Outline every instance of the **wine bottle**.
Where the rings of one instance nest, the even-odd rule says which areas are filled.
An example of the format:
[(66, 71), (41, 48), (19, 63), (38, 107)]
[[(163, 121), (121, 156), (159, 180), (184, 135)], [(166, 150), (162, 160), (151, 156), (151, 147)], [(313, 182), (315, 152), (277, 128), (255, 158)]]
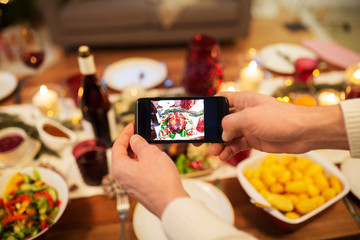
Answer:
[(107, 148), (111, 147), (112, 145), (109, 122), (109, 118), (108, 114), (110, 110), (110, 103), (108, 99), (108, 94), (106, 90), (102, 85), (96, 75), (96, 69), (94, 59), (89, 47), (85, 45), (79, 47), (78, 52), (78, 61), (80, 69), (82, 76), (82, 86), (79, 90), (80, 107), (82, 111), (84, 122), (85, 120), (85, 126), (90, 124), (94, 133), (95, 137), (99, 138), (104, 141)]

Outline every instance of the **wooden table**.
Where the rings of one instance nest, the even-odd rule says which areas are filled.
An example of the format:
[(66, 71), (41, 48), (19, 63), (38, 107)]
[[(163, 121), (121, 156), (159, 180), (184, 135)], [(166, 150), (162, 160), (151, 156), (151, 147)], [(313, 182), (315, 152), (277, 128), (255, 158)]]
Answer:
[[(262, 210), (251, 204), (248, 197), (242, 188), (237, 178), (228, 178), (220, 181), (223, 190), (229, 199), (234, 209), (235, 217), (235, 226), (239, 229), (246, 231), (261, 239), (360, 239), (360, 228), (356, 223), (343, 201), (341, 200), (329, 208), (319, 215), (310, 220), (301, 228), (293, 232), (285, 232), (279, 229)], [(102, 196), (71, 200), (61, 219), (46, 235), (46, 239), (65, 239), (69, 240), (74, 239), (120, 239), (121, 228), (120, 221), (115, 210), (115, 200), (108, 199)], [(130, 213), (126, 221), (126, 235), (127, 239), (137, 239), (132, 225), (133, 217), (133, 211), (137, 201), (131, 198), (131, 208)], [(360, 201), (350, 194), (350, 198), (356, 207), (360, 212)]]
[[(235, 213), (235, 227), (248, 232), (261, 239), (360, 239), (360, 228), (355, 221), (342, 200), (338, 202), (322, 213), (310, 220), (306, 225), (294, 232), (288, 233), (279, 229), (262, 210), (252, 205), (244, 191), (236, 178), (221, 179), (221, 184), (225, 193), (231, 202)], [(59, 222), (55, 225), (51, 229), (43, 238), (47, 239), (120, 239), (120, 222), (115, 209), (115, 200), (106, 198), (102, 196), (93, 197), (71, 200)], [(310, 32), (290, 32), (283, 28), (284, 19), (258, 19), (251, 25), (250, 35), (246, 41), (239, 41), (232, 45), (222, 46), (221, 59), (224, 69), (224, 80), (233, 81), (238, 78), (239, 70), (243, 65), (239, 59), (249, 47), (253, 47), (259, 49), (267, 45), (284, 41), (298, 44), (304, 39), (312, 37)], [(94, 51), (96, 65), (100, 76), (108, 64), (127, 57), (149, 57), (167, 63), (169, 78), (173, 80), (175, 85), (180, 87), (185, 55), (185, 46), (171, 48), (131, 49), (101, 49)], [(41, 80), (32, 75), (28, 77), (22, 94), (24, 103), (28, 102), (31, 88), (38, 87), (42, 84), (55, 83), (62, 84), (67, 91), (66, 82), (68, 77), (79, 72), (76, 53), (64, 53), (60, 51), (60, 58), (55, 65), (48, 68), (41, 75)], [(132, 226), (133, 212), (136, 202), (131, 198), (131, 210), (126, 222), (126, 233), (127, 239), (137, 239)], [(1, 102), (0, 106), (14, 104), (14, 94)], [(350, 194), (350, 198), (356, 207), (357, 211), (360, 211), (360, 201)], [(288, 17), (282, 13), (281, 17)]]

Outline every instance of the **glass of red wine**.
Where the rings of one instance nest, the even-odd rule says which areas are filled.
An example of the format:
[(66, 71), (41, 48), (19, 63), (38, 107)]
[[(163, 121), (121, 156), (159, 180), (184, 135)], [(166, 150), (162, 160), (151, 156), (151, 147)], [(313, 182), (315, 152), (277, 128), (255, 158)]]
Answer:
[(38, 71), (43, 62), (44, 58), (44, 45), (41, 33), (37, 29), (29, 27), (25, 27), (21, 30), (20, 47), (19, 45), (20, 58), (23, 63), (27, 66), (33, 69), (38, 73)]

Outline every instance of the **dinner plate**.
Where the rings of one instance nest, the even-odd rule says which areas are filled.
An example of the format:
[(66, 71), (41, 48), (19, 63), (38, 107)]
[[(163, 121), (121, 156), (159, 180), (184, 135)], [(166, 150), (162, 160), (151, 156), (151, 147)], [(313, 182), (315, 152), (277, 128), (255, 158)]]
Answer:
[[(234, 223), (234, 212), (232, 206), (230, 202), (224, 193), (217, 188), (210, 184), (199, 180), (187, 179), (183, 179), (182, 181), (185, 189), (193, 199), (197, 200), (204, 203), (208, 208), (227, 222), (227, 223), (232, 224)], [(167, 239), (162, 229), (161, 223), (159, 219), (138, 203), (135, 207), (133, 218), (133, 225), (136, 236), (141, 240), (149, 240), (156, 239), (158, 240)]]
[(7, 97), (16, 89), (17, 85), (17, 80), (16, 76), (11, 73), (3, 71), (0, 71), (0, 101), (6, 98)]
[(295, 70), (294, 64), (295, 60), (301, 57), (313, 58), (317, 59), (317, 55), (315, 53), (308, 49), (299, 45), (283, 43), (271, 45), (260, 50), (259, 55), (261, 61), (264, 67), (272, 71), (284, 74), (294, 74)]
[(155, 60), (147, 58), (128, 58), (116, 62), (108, 66), (105, 70), (103, 76), (105, 82), (108, 87), (114, 90), (122, 91), (128, 86), (132, 84), (136, 84), (140, 83), (145, 89), (154, 87), (158, 85), (166, 79), (167, 75), (167, 69), (165, 63), (159, 62)]
[(358, 158), (347, 158), (341, 165), (341, 169), (343, 173), (347, 179), (350, 185), (350, 190), (359, 200), (360, 198), (360, 177), (359, 173), (360, 165), (360, 159)]

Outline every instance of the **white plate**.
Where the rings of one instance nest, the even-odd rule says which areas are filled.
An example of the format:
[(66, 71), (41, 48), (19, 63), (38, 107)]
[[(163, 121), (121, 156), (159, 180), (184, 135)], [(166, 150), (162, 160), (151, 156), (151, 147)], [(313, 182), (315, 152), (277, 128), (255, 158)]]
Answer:
[[(36, 167), (36, 168), (40, 175), (43, 182), (44, 182), (57, 191), (58, 197), (61, 202), (58, 213), (53, 222), (52, 226), (59, 220), (65, 209), (67, 205), (69, 197), (69, 194), (67, 185), (63, 178), (55, 172), (46, 168)], [(0, 196), (2, 197), (8, 182), (13, 175), (17, 172), (29, 174), (29, 175), (33, 176), (34, 167), (28, 167), (23, 169), (15, 168), (10, 171), (6, 172), (3, 176), (0, 177)], [(46, 232), (50, 228), (46, 228), (35, 236), (28, 239), (30, 240), (34, 239)]]
[(18, 83), (17, 80), (16, 76), (11, 73), (2, 71), (0, 71), (0, 101), (4, 99), (10, 95), (16, 88)]
[[(118, 61), (110, 65), (106, 68), (104, 72), (103, 77), (107, 86), (115, 90), (120, 91), (124, 90), (128, 85), (140, 83), (145, 89), (157, 86), (164, 81), (167, 76), (167, 69), (165, 63), (159, 62), (155, 60), (147, 58), (129, 58), (122, 60)], [(141, 80), (141, 75), (143, 76)]]
[(341, 169), (348, 181), (349, 181), (350, 187), (351, 192), (359, 199), (360, 199), (360, 176), (359, 172), (360, 166), (360, 159), (358, 158), (348, 158), (348, 159), (344, 161), (341, 165)]
[[(192, 198), (202, 202), (210, 209), (216, 214), (226, 221), (227, 223), (232, 224), (234, 223), (234, 212), (232, 206), (230, 202), (224, 193), (209, 183), (198, 180), (188, 179), (183, 179), (183, 185), (185, 189), (189, 194)], [(136, 236), (141, 240), (150, 240), (154, 239), (158, 240), (167, 239), (162, 229), (160, 220), (154, 215), (144, 208), (141, 204), (136, 204), (133, 217), (133, 225)]]
[[(271, 45), (264, 48), (259, 52), (259, 56), (264, 67), (272, 71), (284, 74), (293, 74), (295, 71), (295, 66), (290, 62), (295, 62), (295, 60), (301, 57), (315, 58), (316, 60), (317, 56), (315, 53), (308, 49), (298, 45), (292, 44), (282, 43)], [(288, 57), (290, 61), (283, 57), (279, 52)]]
[[(326, 176), (334, 175), (339, 179), (342, 184), (343, 188), (341, 192), (331, 199), (320, 206), (314, 210), (296, 219), (291, 219), (287, 218), (279, 211), (275, 209), (264, 209), (269, 215), (277, 220), (276, 222), (280, 221), (284, 224), (288, 226), (297, 225), (306, 221), (313, 217), (344, 197), (350, 190), (350, 186), (346, 178), (339, 168), (334, 165), (333, 163), (323, 156), (317, 153), (312, 151), (301, 155), (311, 159), (315, 163), (320, 164), (323, 168)], [(266, 199), (258, 192), (244, 175), (243, 173), (245, 169), (250, 169), (254, 170), (259, 167), (262, 163), (264, 159), (268, 154), (263, 152), (259, 152), (258, 154), (254, 155), (238, 164), (237, 169), (237, 174), (239, 181), (247, 194), (248, 194), (250, 198), (256, 201), (265, 205), (270, 205)]]

